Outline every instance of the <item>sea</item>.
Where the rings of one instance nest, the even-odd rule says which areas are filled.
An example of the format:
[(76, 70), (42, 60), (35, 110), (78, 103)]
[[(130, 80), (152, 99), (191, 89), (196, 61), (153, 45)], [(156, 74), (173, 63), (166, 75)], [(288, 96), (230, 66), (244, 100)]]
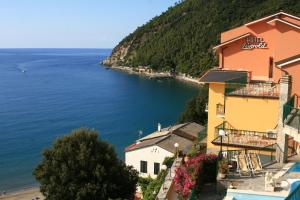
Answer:
[(41, 159), (43, 150), (50, 147), (54, 140), (69, 133), (75, 128), (86, 127), (97, 129), (100, 138), (107, 141), (113, 145), (120, 159), (124, 159), (124, 148), (137, 140), (140, 136), (144, 136), (156, 130), (159, 122), (164, 127), (174, 124), (183, 110), (188, 100), (199, 93), (198, 86), (174, 80), (151, 80), (144, 77), (106, 68), (99, 63), (111, 53), (111, 49), (0, 49), (0, 193), (4, 191), (14, 191), (38, 185), (31, 173)]

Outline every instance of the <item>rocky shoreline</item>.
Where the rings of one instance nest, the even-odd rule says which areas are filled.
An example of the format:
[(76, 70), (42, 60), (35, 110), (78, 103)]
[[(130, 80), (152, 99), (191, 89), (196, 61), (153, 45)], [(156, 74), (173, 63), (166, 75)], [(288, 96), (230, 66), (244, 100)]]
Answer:
[[(142, 76), (145, 76), (151, 79), (162, 79), (173, 78), (177, 80), (186, 82), (194, 84), (203, 85), (203, 83), (199, 82), (199, 79), (183, 74), (171, 75), (171, 73), (169, 72), (154, 72), (149, 68), (145, 67), (131, 68), (133, 67), (123, 66), (105, 66), (109, 69), (119, 70), (130, 74), (134, 74)], [(105, 63), (100, 63), (103, 64)]]

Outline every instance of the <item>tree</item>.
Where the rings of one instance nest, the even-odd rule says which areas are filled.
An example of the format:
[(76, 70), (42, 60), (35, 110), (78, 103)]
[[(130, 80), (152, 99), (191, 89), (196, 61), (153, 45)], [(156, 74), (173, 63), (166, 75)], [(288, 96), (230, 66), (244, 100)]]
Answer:
[(71, 134), (60, 138), (56, 140), (51, 148), (47, 149), (43, 152), (43, 158), (34, 171), (34, 175), (40, 183), (40, 190), (48, 200), (56, 200), (60, 199), (69, 200), (96, 200), (119, 199), (133, 199), (134, 194), (138, 178), (137, 172), (130, 167), (125, 166), (123, 162), (119, 160), (112, 146), (106, 142), (98, 140), (98, 133), (92, 129), (81, 128), (71, 132)]
[(187, 104), (185, 110), (180, 116), (178, 120), (179, 123), (192, 122), (192, 121), (195, 122), (202, 124), (206, 124), (207, 122), (207, 113), (205, 112), (206, 104), (208, 101), (208, 88), (207, 86), (203, 86), (200, 90), (199, 95), (191, 99)]

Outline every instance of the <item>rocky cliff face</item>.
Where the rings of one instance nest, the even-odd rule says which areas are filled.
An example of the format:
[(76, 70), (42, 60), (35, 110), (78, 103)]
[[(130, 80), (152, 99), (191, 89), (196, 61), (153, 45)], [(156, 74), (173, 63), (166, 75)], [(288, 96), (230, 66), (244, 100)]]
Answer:
[(125, 58), (127, 56), (128, 52), (129, 48), (130, 50), (131, 44), (133, 42), (124, 42), (126, 43), (121, 43), (113, 49), (112, 54), (104, 60), (103, 59), (102, 64), (109, 66), (120, 66), (125, 64), (126, 63)]

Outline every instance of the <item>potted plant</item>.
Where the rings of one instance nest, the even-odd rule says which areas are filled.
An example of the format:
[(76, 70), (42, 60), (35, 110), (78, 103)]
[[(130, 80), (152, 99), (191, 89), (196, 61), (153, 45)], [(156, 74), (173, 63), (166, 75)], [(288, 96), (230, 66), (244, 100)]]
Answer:
[(219, 161), (218, 164), (218, 177), (222, 179), (223, 179), (225, 178), (228, 171), (228, 161), (224, 159), (223, 159)]

